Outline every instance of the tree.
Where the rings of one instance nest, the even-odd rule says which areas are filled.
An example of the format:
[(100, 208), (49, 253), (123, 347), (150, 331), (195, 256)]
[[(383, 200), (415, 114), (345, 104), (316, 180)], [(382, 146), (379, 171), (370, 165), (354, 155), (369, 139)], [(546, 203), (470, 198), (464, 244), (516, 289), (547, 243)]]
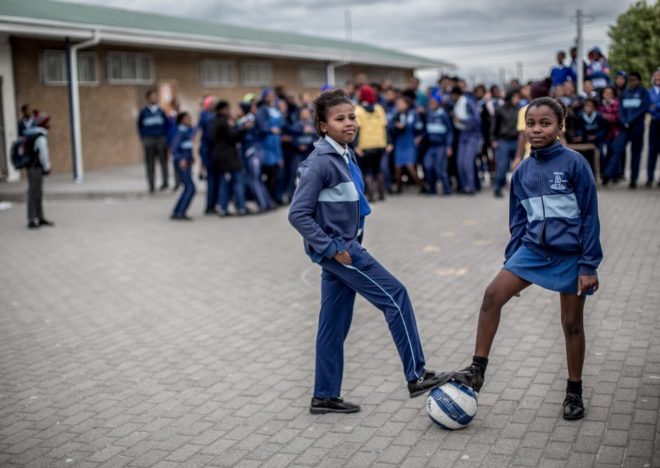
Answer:
[(616, 24), (612, 25), (608, 34), (612, 42), (610, 47), (609, 60), (612, 70), (638, 71), (642, 76), (643, 83), (648, 83), (654, 70), (660, 66), (660, 0), (650, 5), (644, 0), (639, 0), (624, 13), (617, 18)]

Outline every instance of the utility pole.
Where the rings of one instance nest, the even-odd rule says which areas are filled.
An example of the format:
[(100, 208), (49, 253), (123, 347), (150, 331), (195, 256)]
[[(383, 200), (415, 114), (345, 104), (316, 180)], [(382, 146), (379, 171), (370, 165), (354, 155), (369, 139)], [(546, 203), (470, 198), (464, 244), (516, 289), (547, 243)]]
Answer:
[(523, 64), (520, 60), (516, 62), (517, 78), (522, 85), (524, 83), (523, 72)]
[(499, 72), (499, 80), (502, 86), (505, 87), (506, 85), (505, 80), (506, 82), (506, 71), (504, 67), (500, 67)]
[(583, 61), (584, 54), (583, 33), (583, 17), (582, 10), (578, 9), (576, 13), (577, 37), (577, 55), (576, 59), (577, 85), (577, 90), (579, 96), (583, 93), (584, 72)]
[(345, 22), (345, 37), (346, 41), (351, 42), (352, 40), (352, 27), (351, 14), (350, 9), (346, 9), (345, 12), (344, 16)]

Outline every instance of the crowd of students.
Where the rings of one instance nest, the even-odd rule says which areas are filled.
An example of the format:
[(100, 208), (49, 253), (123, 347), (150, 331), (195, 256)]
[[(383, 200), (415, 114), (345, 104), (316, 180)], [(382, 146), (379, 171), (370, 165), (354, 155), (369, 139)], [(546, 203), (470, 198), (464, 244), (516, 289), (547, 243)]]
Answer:
[[(453, 193), (474, 194), (489, 181), (495, 196), (502, 197), (509, 171), (525, 157), (529, 148), (524, 135), (524, 111), (531, 98), (552, 96), (564, 103), (567, 113), (563, 138), (568, 145), (583, 154), (605, 185), (624, 180), (627, 144), (631, 144), (631, 170), (629, 186), (635, 188), (638, 180), (646, 114), (651, 115), (646, 186), (653, 185), (657, 154), (660, 149), (660, 68), (653, 75), (649, 90), (642, 86), (639, 72), (617, 71), (612, 78), (606, 58), (595, 48), (588, 53), (589, 62), (584, 62), (584, 91), (578, 95), (575, 84), (577, 62), (574, 48), (570, 52), (572, 61), (567, 65), (564, 51), (557, 53), (557, 63), (544, 80), (522, 84), (514, 78), (505, 89), (479, 84), (470, 89), (461, 77), (442, 76), (434, 86), (422, 91), (418, 79), (412, 78), (404, 89), (397, 89), (388, 82), (370, 83), (364, 74), (342, 86), (355, 106), (360, 129), (352, 146), (365, 179), (367, 197), (371, 201), (384, 200), (387, 194), (399, 194), (408, 186), (417, 187), (420, 193), (449, 195)], [(147, 93), (149, 104), (141, 111), (138, 124), (144, 145), (150, 191), (154, 190), (155, 159), (161, 158), (163, 181), (167, 181), (167, 150), (172, 154), (177, 183), (183, 183), (184, 190), (172, 214), (173, 219), (190, 219), (186, 212), (195, 191), (191, 169), (193, 161), (193, 147), (198, 147), (202, 165), (200, 176), (207, 184), (205, 214), (242, 215), (269, 211), (289, 202), (295, 189), (298, 165), (309, 155), (318, 136), (314, 124), (312, 96), (305, 94), (298, 97), (282, 88), (265, 88), (259, 95), (247, 94), (235, 109), (226, 101), (209, 95), (202, 98), (196, 126), (187, 111), (168, 117), (157, 105), (156, 91)], [(247, 208), (247, 200), (255, 201), (256, 211)]]

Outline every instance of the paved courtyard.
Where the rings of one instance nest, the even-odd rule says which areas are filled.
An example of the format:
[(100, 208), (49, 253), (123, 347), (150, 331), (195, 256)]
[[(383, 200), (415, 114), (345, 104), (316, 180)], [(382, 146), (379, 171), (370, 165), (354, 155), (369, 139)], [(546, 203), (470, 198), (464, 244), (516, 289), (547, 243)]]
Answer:
[[(582, 422), (565, 422), (560, 416), (566, 376), (564, 346), (556, 294), (532, 287), (506, 307), (475, 421), (464, 431), (446, 432), (432, 425), (424, 410), (425, 398), (408, 399), (398, 358), (382, 315), (362, 300), (358, 301), (352, 331), (347, 341), (344, 397), (363, 405), (356, 415), (309, 415), (308, 406), (313, 379), (314, 339), (319, 300), (319, 269), (305, 258), (298, 235), (288, 226), (285, 210), (258, 217), (224, 219), (201, 217), (201, 196), (194, 202), (192, 223), (173, 223), (166, 218), (173, 201), (169, 195), (136, 200), (53, 200), (46, 205), (46, 215), (57, 222), (57, 228), (27, 231), (23, 203), (0, 211), (0, 464), (5, 467), (347, 466), (455, 466), (601, 466), (660, 467), (660, 191), (613, 189), (600, 192), (602, 239), (606, 256), (600, 272), (601, 290), (586, 304), (587, 353), (584, 381), (588, 415)], [(471, 358), (479, 303), (486, 284), (500, 267), (507, 238), (507, 203), (484, 193), (476, 197), (426, 198), (408, 194), (377, 205), (367, 225), (366, 247), (409, 287), (430, 368), (439, 369), (463, 367)]]

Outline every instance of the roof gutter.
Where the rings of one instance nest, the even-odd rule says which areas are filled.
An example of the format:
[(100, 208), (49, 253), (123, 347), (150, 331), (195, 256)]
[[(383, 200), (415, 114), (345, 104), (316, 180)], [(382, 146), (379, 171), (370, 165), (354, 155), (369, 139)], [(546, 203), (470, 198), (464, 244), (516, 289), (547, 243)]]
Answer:
[(350, 53), (351, 63), (402, 68), (431, 68), (451, 65), (440, 61), (431, 61), (417, 60), (413, 57), (389, 58), (366, 52), (325, 50), (302, 46), (273, 44), (247, 40), (225, 39), (213, 36), (153, 31), (149, 34), (143, 30), (102, 25), (88, 25), (82, 28), (76, 23), (28, 18), (9, 17), (0, 15), (0, 30), (13, 34), (26, 36), (35, 35), (50, 37), (89, 38), (90, 26), (102, 33), (104, 43), (152, 46), (167, 48), (202, 50), (269, 56), (303, 58), (321, 61), (345, 61), (346, 55)]
[(80, 118), (79, 84), (78, 69), (78, 61), (77, 52), (81, 49), (87, 48), (98, 44), (101, 40), (101, 34), (98, 29), (93, 31), (93, 36), (90, 40), (68, 45), (68, 55), (67, 53), (69, 98), (71, 125), (72, 150), (73, 166), (73, 178), (78, 183), (82, 183), (84, 171), (83, 167), (81, 127)]

